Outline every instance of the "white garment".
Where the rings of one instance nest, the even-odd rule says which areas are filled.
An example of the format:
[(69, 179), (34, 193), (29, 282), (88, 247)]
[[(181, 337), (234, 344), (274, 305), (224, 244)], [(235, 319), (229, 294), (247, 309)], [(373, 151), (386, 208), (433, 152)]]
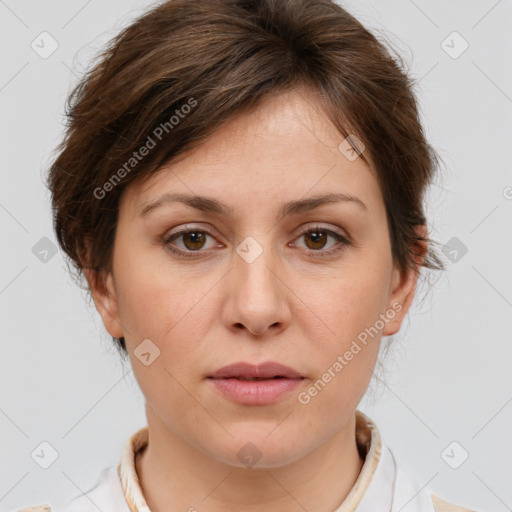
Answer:
[[(427, 489), (423, 488), (398, 467), (391, 451), (382, 441), (376, 425), (360, 411), (356, 411), (356, 436), (359, 448), (366, 454), (364, 464), (356, 482), (343, 502), (334, 512), (437, 512), (450, 511), (471, 512), (466, 509), (457, 507), (437, 498)], [(108, 467), (103, 470), (96, 485), (84, 494), (73, 498), (62, 511), (51, 510), (52, 512), (134, 512), (150, 512), (141, 490), (135, 467), (135, 454), (146, 447), (148, 440), (148, 427), (144, 427), (130, 437), (126, 443), (119, 464)], [(30, 507), (17, 512), (28, 512), (51, 511), (43, 508), (39, 509)]]
[[(352, 503), (343, 504), (334, 512), (436, 512), (434, 508), (430, 493), (424, 489), (420, 491), (420, 486), (410, 480), (403, 472), (395, 482), (395, 462), (391, 452), (387, 447), (383, 447), (383, 452), (375, 473), (368, 487), (359, 504), (354, 509)], [(102, 471), (99, 481), (93, 489), (86, 493), (87, 497), (83, 496), (72, 502), (63, 512), (98, 512), (98, 508), (103, 511), (132, 512), (129, 507), (125, 498), (118, 473), (117, 466), (113, 465)], [(137, 512), (150, 512), (149, 508), (139, 508)], [(405, 507), (401, 508), (408, 500), (409, 502)]]

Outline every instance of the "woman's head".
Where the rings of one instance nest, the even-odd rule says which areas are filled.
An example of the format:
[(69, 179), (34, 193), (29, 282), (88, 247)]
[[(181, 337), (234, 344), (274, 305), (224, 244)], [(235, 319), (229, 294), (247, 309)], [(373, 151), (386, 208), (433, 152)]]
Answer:
[[(122, 32), (72, 94), (67, 135), (49, 175), (58, 241), (79, 273), (83, 271), (106, 328), (128, 353), (154, 419), (198, 446), (235, 464), (229, 441), (198, 404), (209, 403), (222, 419), (223, 428), (239, 440), (252, 439), (266, 449), (268, 465), (276, 464), (273, 447), (302, 434), (300, 450), (279, 455), (280, 462), (302, 456), (340, 428), (356, 407), (371, 377), (381, 336), (396, 333), (411, 303), (420, 267), (442, 268), (428, 241), (422, 198), (436, 168), (436, 156), (424, 138), (410, 80), (374, 37), (343, 9), (330, 1), (171, 0), (156, 7)], [(208, 378), (217, 368), (238, 361), (260, 362), (274, 360), (297, 369), (305, 378), (294, 398), (288, 395), (289, 407), (301, 405), (290, 423), (270, 438), (266, 437), (275, 418), (271, 408), (247, 410), (242, 422), (237, 405), (215, 393)], [(320, 431), (303, 434), (314, 418), (323, 422)], [(340, 411), (336, 421), (327, 420), (333, 409)]]

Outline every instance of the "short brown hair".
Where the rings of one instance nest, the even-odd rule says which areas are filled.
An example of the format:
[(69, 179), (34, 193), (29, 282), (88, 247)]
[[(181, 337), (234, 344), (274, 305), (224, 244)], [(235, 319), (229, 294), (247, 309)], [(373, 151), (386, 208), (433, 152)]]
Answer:
[[(431, 240), (418, 234), (414, 227), (426, 223), (423, 208), (424, 193), (439, 163), (439, 157), (426, 140), (420, 121), (412, 80), (404, 70), (401, 59), (392, 57), (390, 52), (348, 12), (331, 0), (168, 0), (148, 11), (119, 33), (99, 56), (99, 61), (87, 71), (68, 97), (66, 106), (67, 126), (65, 137), (50, 168), (47, 182), (52, 196), (54, 228), (59, 245), (69, 258), (79, 279), (87, 266), (98, 276), (111, 269), (119, 200), (125, 187), (136, 180), (145, 180), (167, 163), (197, 146), (223, 124), (253, 108), (269, 95), (279, 94), (303, 84), (317, 91), (326, 115), (345, 137), (355, 134), (367, 149), (360, 155), (377, 177), (386, 207), (394, 265), (403, 270), (414, 267), (419, 244), (428, 242), (428, 253), (422, 263), (424, 268), (443, 269), (443, 264), (430, 245)], [(135, 156), (144, 146), (150, 149), (141, 160)], [(115, 339), (125, 353), (124, 338)], [(88, 261), (84, 261), (86, 246), (90, 249)]]

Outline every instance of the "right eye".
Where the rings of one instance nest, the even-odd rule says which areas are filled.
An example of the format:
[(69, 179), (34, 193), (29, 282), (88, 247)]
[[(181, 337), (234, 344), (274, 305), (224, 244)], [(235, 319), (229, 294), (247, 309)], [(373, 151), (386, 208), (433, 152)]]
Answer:
[[(206, 252), (201, 250), (204, 246), (208, 237), (214, 237), (208, 231), (188, 228), (176, 232), (171, 235), (167, 235), (163, 240), (164, 245), (172, 252), (180, 256), (187, 257), (194, 257), (193, 253)], [(177, 247), (173, 242), (181, 237), (184, 248)]]

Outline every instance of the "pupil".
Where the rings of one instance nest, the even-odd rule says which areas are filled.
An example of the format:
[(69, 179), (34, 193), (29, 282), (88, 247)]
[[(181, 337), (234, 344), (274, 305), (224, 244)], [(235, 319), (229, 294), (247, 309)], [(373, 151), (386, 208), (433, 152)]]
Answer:
[(313, 239), (313, 243), (314, 247), (312, 248), (322, 248), (325, 242), (323, 239), (325, 236), (325, 234), (321, 232), (311, 232), (309, 235), (310, 238)]
[[(192, 241), (191, 243), (192, 247), (187, 247), (191, 249), (196, 249), (201, 247), (201, 239), (204, 235), (201, 233), (195, 232), (191, 232), (186, 235), (185, 239), (191, 239)], [(199, 247), (195, 245), (199, 243)]]

